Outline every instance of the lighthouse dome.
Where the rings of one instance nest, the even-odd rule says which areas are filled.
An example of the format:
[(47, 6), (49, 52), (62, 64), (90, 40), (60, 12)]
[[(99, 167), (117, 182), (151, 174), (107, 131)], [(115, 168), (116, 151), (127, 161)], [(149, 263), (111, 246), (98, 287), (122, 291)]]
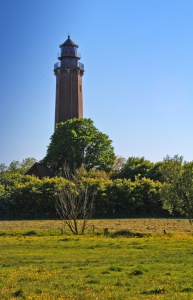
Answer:
[(77, 52), (77, 48), (80, 47), (71, 40), (69, 35), (68, 34), (68, 39), (62, 44), (60, 46), (62, 52)]

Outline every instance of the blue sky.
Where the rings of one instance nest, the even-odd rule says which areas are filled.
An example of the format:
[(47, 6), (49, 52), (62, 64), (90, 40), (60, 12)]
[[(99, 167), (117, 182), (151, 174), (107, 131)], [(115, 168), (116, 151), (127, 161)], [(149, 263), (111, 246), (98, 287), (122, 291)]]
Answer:
[(99, 130), (109, 135), (113, 142), (115, 153), (126, 158), (130, 156), (142, 156), (154, 162), (162, 160), (167, 154), (172, 156), (176, 154), (183, 155), (185, 160), (189, 161), (193, 160), (193, 39), (193, 0), (163, 0), (99, 0), (95, 1), (85, 0), (80, 1), (52, 0), (0, 0), (0, 34), (1, 40), (0, 59), (0, 163), (8, 164), (14, 160), (20, 160), (29, 157), (35, 157), (38, 161), (45, 156), (50, 137), (54, 129), (55, 85), (55, 77), (53, 71), (53, 67), (56, 62), (60, 44), (66, 40), (69, 31), (72, 40), (79, 45), (79, 50), (82, 56), (81, 62), (85, 64), (85, 74), (83, 78), (83, 111), (84, 117), (92, 119)]

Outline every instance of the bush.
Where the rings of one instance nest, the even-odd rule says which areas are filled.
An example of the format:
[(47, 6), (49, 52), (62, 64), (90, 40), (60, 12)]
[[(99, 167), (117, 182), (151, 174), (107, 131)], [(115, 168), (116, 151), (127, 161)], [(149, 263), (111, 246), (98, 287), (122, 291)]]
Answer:
[[(140, 179), (137, 175), (134, 182), (129, 179), (120, 179), (110, 180), (108, 175), (105, 171), (94, 170), (86, 171), (82, 166), (79, 170), (77, 175), (79, 180), (80, 188), (87, 185), (92, 189), (98, 191), (95, 200), (95, 216), (113, 216), (113, 210), (115, 210), (117, 214), (129, 217), (129, 216), (144, 215), (163, 215), (162, 203), (160, 199), (160, 192), (162, 187), (162, 183), (144, 178)], [(65, 186), (68, 182), (67, 180), (61, 177), (47, 178), (40, 179), (34, 176), (22, 175), (18, 173), (12, 174), (5, 172), (0, 175), (0, 218), (19, 219), (54, 218), (57, 218), (54, 199), (56, 189), (61, 186)]]
[(22, 175), (18, 173), (14, 174), (5, 173), (0, 177), (0, 181), (4, 183), (4, 192), (0, 185), (0, 192), (1, 190), (0, 196), (1, 218), (21, 219), (28, 219), (39, 218), (47, 216), (56, 217), (55, 207), (53, 197), (54, 199), (55, 188), (65, 181), (65, 179), (56, 177), (51, 179), (45, 178), (42, 180), (34, 176), (28, 176)]

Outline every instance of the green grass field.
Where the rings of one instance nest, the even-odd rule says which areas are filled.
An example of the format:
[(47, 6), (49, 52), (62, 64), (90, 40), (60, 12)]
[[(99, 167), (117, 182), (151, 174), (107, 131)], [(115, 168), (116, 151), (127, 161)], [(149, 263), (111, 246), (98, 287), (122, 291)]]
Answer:
[(193, 299), (193, 233), (173, 233), (169, 234), (155, 233), (134, 234), (125, 232), (125, 237), (112, 231), (108, 237), (104, 236), (99, 230), (94, 233), (88, 232), (83, 236), (73, 236), (68, 232), (61, 236), (59, 230), (39, 230), (33, 231), (22, 231), (6, 230), (0, 231), (0, 299), (104, 299)]

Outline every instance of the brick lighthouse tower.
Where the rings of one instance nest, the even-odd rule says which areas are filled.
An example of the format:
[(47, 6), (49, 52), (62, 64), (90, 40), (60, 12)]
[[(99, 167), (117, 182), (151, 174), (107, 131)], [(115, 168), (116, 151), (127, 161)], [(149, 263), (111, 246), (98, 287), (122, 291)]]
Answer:
[(79, 61), (81, 57), (80, 53), (77, 52), (78, 46), (70, 39), (69, 35), (68, 38), (64, 43), (60, 45), (61, 50), (58, 54), (58, 58), (59, 62), (54, 65), (54, 73), (56, 76), (56, 91), (55, 114), (55, 133), (56, 131), (56, 124), (66, 121), (73, 118), (83, 118), (82, 88), (82, 77), (84, 74), (84, 64), (80, 63)]

